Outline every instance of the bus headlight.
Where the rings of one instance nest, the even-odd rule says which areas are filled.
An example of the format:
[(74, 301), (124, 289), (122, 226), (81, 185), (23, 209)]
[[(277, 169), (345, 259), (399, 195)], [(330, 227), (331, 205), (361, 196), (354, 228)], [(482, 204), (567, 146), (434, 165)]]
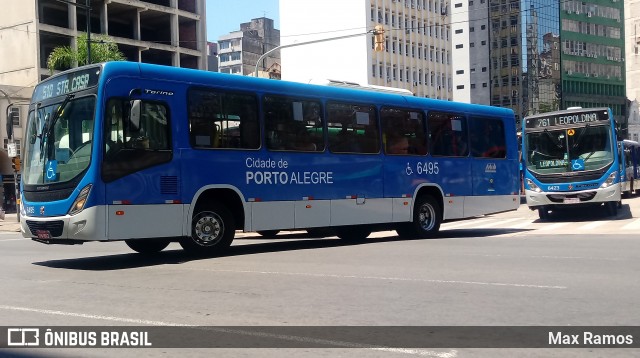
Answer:
[(528, 187), (532, 190), (539, 193), (541, 190), (532, 180), (527, 178), (526, 181)]
[(601, 185), (601, 188), (606, 188), (610, 186), (616, 182), (617, 173), (616, 172), (612, 172), (608, 177)]
[(83, 188), (80, 193), (75, 200), (70, 209), (68, 213), (70, 215), (74, 215), (78, 213), (83, 210), (90, 192), (92, 186), (93, 185), (89, 184)]

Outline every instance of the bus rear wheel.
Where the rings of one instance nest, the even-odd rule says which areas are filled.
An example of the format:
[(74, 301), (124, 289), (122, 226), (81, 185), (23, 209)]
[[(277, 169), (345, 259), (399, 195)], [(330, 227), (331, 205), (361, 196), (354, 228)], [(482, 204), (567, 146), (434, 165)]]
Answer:
[(160, 239), (129, 239), (131, 240), (124, 240), (128, 247), (137, 252), (143, 254), (151, 254), (160, 252), (164, 249), (170, 244), (170, 240)]
[(187, 237), (182, 238), (179, 243), (185, 251), (196, 253), (210, 253), (222, 251), (230, 246), (234, 238), (235, 232), (235, 223), (232, 215), (228, 209), (223, 205), (219, 204), (215, 204), (199, 208), (194, 211), (191, 227), (191, 235)]
[(396, 230), (399, 236), (403, 238), (412, 238), (423, 239), (432, 238), (438, 233), (442, 219), (442, 212), (437, 200), (430, 195), (424, 195), (419, 197), (416, 201), (413, 214), (413, 222), (402, 224)]

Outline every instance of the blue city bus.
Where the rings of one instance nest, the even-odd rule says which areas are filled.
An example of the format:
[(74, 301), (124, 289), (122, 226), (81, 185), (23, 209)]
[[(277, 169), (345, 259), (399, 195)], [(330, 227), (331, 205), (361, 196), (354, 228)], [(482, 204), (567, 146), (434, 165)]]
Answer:
[(620, 170), (621, 190), (623, 195), (632, 196), (637, 189), (635, 181), (640, 178), (640, 142), (625, 139), (619, 142), (619, 150), (621, 167)]
[(210, 252), (229, 247), (237, 230), (272, 235), (282, 230), (306, 230), (310, 233), (329, 232), (343, 239), (365, 239), (372, 231), (395, 229), (400, 237), (429, 238), (437, 234), (442, 221), (513, 210), (518, 207), (518, 148), (513, 111), (507, 109), (359, 90), (297, 83), (130, 62), (110, 62), (65, 71), (40, 83), (35, 89), (28, 118), (22, 185), (21, 225), (23, 236), (48, 244), (79, 244), (89, 241), (124, 241), (136, 252), (151, 253), (160, 251), (175, 240), (187, 251)]
[(533, 210), (538, 210), (540, 220), (548, 219), (550, 210), (590, 205), (604, 206), (609, 215), (616, 215), (621, 201), (620, 159), (618, 153), (618, 145), (615, 124), (609, 108), (570, 108), (569, 109), (526, 117), (523, 122), (522, 151), (523, 155), (524, 185), (527, 205)]

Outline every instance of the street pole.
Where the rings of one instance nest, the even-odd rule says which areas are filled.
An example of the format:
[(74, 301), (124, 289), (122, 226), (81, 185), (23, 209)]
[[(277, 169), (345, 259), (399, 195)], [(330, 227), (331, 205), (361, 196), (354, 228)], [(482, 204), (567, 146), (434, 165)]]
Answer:
[(90, 0), (86, 0), (86, 7), (87, 15), (86, 13), (87, 21), (86, 19), (87, 33), (87, 64), (91, 64), (91, 47), (90, 49), (91, 42), (90, 38), (91, 30), (91, 22), (90, 18), (91, 12)]
[(356, 37), (369, 34), (374, 32), (376, 30), (371, 30), (364, 33), (361, 33), (336, 37), (309, 41), (284, 45), (278, 46), (264, 53), (258, 60), (256, 64), (255, 69), (254, 77), (258, 77), (258, 67), (261, 61), (269, 54), (277, 50), (284, 48), (292, 47), (310, 44), (343, 39), (349, 38)]

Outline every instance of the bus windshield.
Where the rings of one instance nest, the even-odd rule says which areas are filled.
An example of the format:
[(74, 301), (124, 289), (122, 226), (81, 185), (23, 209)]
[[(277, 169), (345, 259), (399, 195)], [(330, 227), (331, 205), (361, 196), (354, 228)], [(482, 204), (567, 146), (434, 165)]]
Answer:
[(93, 134), (95, 107), (96, 100), (94, 95), (75, 99), (72, 95), (67, 95), (58, 102), (37, 107), (29, 113), (24, 158), (24, 164), (23, 183), (29, 185), (50, 184), (67, 182), (75, 178), (89, 166), (91, 154), (91, 142)]
[(583, 127), (554, 129), (545, 129), (541, 131), (530, 132), (525, 134), (526, 155), (524, 157), (527, 167), (533, 172), (540, 174), (553, 174), (600, 169), (613, 162), (615, 149), (611, 142), (611, 130), (609, 126), (603, 125), (592, 126), (588, 125)]

